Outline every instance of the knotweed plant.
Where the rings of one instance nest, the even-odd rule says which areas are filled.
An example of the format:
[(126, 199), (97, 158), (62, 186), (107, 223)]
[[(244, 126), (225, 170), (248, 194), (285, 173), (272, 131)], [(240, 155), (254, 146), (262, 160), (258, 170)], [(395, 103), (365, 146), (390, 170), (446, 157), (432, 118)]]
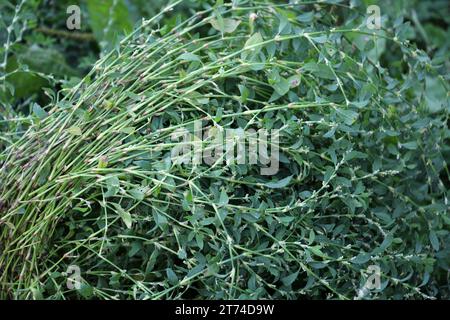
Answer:
[[(156, 25), (157, 18), (146, 20), (111, 52), (100, 59), (90, 74), (60, 99), (54, 101), (20, 139), (3, 151), (0, 178), (0, 298), (200, 299), (324, 298), (422, 298), (449, 297), (449, 228), (448, 201), (449, 173), (445, 159), (449, 159), (448, 99), (428, 99), (425, 93), (429, 82), (448, 91), (448, 85), (426, 54), (405, 41), (407, 26), (398, 21), (388, 29), (369, 30), (365, 23), (365, 8), (338, 1), (308, 1), (285, 4), (245, 0), (209, 7), (188, 19), (169, 26)], [(272, 175), (261, 174), (262, 163), (224, 161), (220, 156), (213, 162), (173, 161), (173, 150), (184, 142), (172, 138), (180, 128), (193, 133), (195, 122), (218, 133), (231, 129), (279, 131), (279, 169)], [(379, 51), (384, 46), (402, 58), (395, 67), (385, 66)], [(366, 288), (368, 266), (378, 266), (381, 284), (376, 288)], [(80, 272), (77, 286), (66, 284), (74, 265)], [(212, 139), (200, 139), (203, 149), (213, 146)]]

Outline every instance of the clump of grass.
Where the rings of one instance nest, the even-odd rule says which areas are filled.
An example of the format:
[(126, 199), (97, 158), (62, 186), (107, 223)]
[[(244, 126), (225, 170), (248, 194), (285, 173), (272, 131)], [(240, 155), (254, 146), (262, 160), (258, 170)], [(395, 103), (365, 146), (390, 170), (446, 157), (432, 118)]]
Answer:
[[(242, 0), (238, 6), (226, 5), (206, 9), (168, 31), (145, 21), (112, 52), (99, 60), (92, 72), (49, 111), (48, 116), (29, 128), (24, 137), (5, 151), (1, 174), (0, 259), (0, 298), (133, 298), (137, 299), (224, 298), (373, 298), (435, 297), (445, 293), (449, 219), (447, 209), (448, 170), (445, 160), (449, 104), (442, 105), (432, 115), (419, 92), (425, 87), (422, 80), (426, 74), (446, 87), (442, 77), (435, 76), (424, 54), (399, 37), (401, 25), (396, 26), (397, 35), (366, 30), (356, 8), (314, 1), (296, 6)], [(279, 129), (280, 133), (280, 169), (275, 177), (262, 176), (257, 165), (182, 165), (170, 162), (171, 150), (181, 144), (170, 137), (178, 128), (190, 128), (198, 120), (218, 130), (229, 128)], [(402, 52), (409, 72), (396, 80), (378, 63), (371, 48), (382, 41)], [(371, 293), (363, 290), (367, 266), (376, 264), (381, 267), (382, 289)], [(81, 267), (82, 284), (80, 289), (67, 289), (65, 272), (71, 264)], [(335, 25), (341, 16), (348, 19), (341, 25)], [(362, 39), (367, 42), (363, 47), (353, 45)]]

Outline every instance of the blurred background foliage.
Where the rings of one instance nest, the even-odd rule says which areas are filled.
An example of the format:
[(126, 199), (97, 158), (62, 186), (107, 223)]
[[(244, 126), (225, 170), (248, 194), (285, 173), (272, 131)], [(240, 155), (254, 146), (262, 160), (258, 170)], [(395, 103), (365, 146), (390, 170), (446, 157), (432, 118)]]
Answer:
[[(0, 0), (0, 133), (0, 150), (13, 141), (14, 137), (19, 136), (32, 118), (26, 118), (33, 113), (36, 117), (45, 113), (45, 106), (56, 100), (58, 94), (64, 94), (64, 89), (70, 88), (84, 76), (103, 52), (113, 49), (120, 39), (144, 18), (151, 18), (172, 1), (166, 0)], [(379, 5), (383, 16), (383, 24), (388, 19), (391, 26), (394, 21), (407, 22), (409, 26), (405, 30), (405, 36), (431, 57), (432, 65), (448, 81), (450, 33), (449, 28), (450, 21), (449, 0), (331, 0), (352, 5)], [(215, 1), (201, 0), (184, 0), (176, 9), (159, 22), (160, 27), (168, 30), (179, 21), (199, 10), (214, 5)], [(390, 50), (380, 43), (377, 54), (380, 64), (388, 68), (394, 76), (402, 77), (401, 54), (399, 50)], [(81, 30), (68, 30), (66, 23), (69, 16), (66, 9), (71, 5), (78, 5), (81, 10)], [(427, 80), (427, 87), (431, 93), (430, 99), (445, 99), (447, 94), (436, 80)], [(354, 39), (356, 46), (360, 39)]]

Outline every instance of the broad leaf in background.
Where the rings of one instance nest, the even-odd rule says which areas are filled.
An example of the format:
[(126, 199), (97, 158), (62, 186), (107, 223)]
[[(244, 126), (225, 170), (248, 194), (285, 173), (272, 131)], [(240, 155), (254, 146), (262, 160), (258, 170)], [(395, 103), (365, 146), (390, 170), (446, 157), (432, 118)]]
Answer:
[(441, 110), (446, 107), (449, 108), (449, 100), (447, 91), (442, 82), (438, 78), (434, 77), (426, 77), (426, 90), (424, 95), (425, 99), (426, 105), (431, 112), (437, 112)]
[(122, 35), (131, 32), (133, 25), (128, 9), (123, 0), (87, 0), (87, 6), (90, 19), (89, 22), (96, 38), (102, 48), (107, 49), (112, 49)]
[(11, 97), (16, 101), (22, 98), (27, 98), (34, 94), (39, 93), (42, 88), (50, 85), (51, 79), (46, 75), (51, 75), (60, 78), (70, 77), (80, 75), (77, 71), (69, 66), (66, 62), (65, 57), (57, 50), (50, 48), (43, 48), (37, 45), (32, 45), (24, 50), (23, 52), (19, 51), (15, 56), (11, 56), (8, 61), (7, 70), (8, 74), (5, 80), (14, 87), (14, 92), (10, 92)]

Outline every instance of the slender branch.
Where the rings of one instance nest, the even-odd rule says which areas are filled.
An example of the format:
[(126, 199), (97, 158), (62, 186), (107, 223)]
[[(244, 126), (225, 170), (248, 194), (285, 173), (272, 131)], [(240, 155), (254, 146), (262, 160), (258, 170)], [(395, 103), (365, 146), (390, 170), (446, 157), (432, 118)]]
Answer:
[(88, 41), (95, 41), (95, 36), (91, 33), (85, 33), (73, 31), (68, 31), (52, 29), (44, 26), (45, 27), (40, 27), (36, 29), (36, 31), (52, 36), (68, 38), (77, 40)]

